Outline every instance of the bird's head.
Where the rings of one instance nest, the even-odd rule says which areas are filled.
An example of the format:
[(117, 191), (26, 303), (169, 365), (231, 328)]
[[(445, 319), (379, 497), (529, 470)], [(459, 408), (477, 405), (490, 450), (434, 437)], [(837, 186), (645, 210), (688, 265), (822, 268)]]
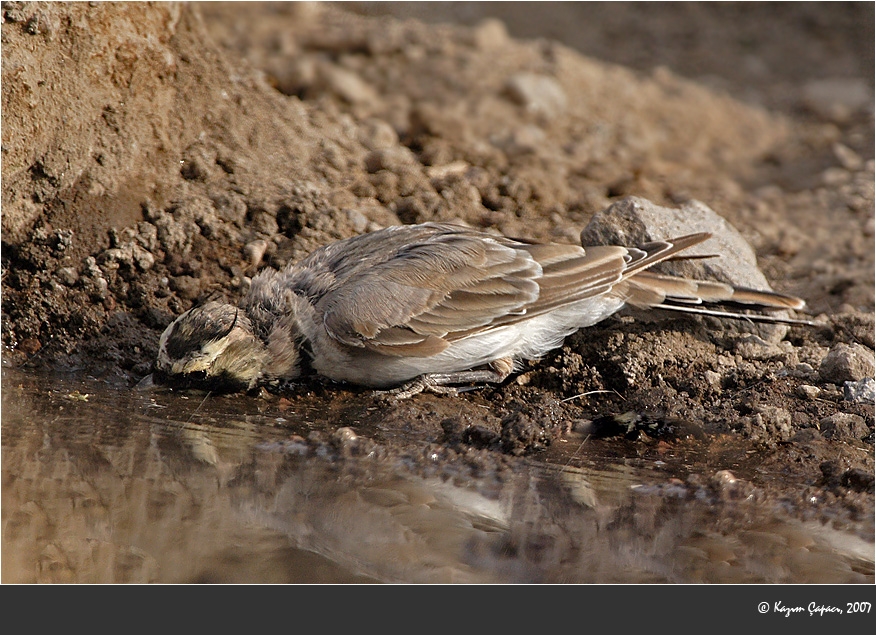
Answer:
[(212, 301), (185, 312), (169, 325), (160, 338), (158, 355), (155, 367), (157, 378), (165, 383), (187, 387), (200, 387), (222, 391), (248, 390), (257, 386), (263, 375), (268, 355), (267, 347), (253, 332), (251, 322), (243, 311), (229, 304)]

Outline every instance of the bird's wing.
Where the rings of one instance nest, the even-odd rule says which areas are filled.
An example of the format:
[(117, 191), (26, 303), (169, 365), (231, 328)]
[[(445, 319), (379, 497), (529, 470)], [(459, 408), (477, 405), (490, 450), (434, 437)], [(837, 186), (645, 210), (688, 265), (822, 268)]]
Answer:
[(322, 313), (324, 325), (329, 335), (345, 345), (370, 348), (385, 354), (405, 356), (426, 356), (438, 353), (449, 345), (448, 338), (458, 331), (470, 331), (487, 326), (497, 318), (517, 312), (538, 298), (541, 267), (525, 250), (515, 249), (514, 242), (455, 227), (408, 243), (389, 258), (368, 269), (347, 277), (318, 301), (317, 310)]
[(411, 242), (385, 260), (346, 278), (320, 300), (317, 306), (328, 334), (343, 345), (368, 348), (388, 355), (409, 356), (427, 356), (439, 353), (453, 341), (484, 330), (520, 321), (577, 301), (607, 293), (630, 273), (651, 265), (683, 248), (670, 243), (653, 243), (639, 249), (611, 246), (581, 248), (575, 245), (549, 244), (531, 244), (454, 227)]
[[(538, 300), (526, 307), (526, 316), (531, 317), (577, 301), (610, 293), (617, 293), (616, 288), (620, 283), (643, 273), (648, 267), (673, 257), (680, 252), (707, 239), (711, 234), (701, 233), (682, 237), (671, 241), (656, 241), (633, 248), (617, 246), (590, 246), (583, 249), (568, 245), (544, 244), (528, 245), (524, 247), (543, 267), (543, 277), (539, 280), (540, 292)], [(497, 320), (496, 325), (515, 321), (510, 317), (503, 320)], [(619, 296), (625, 297), (626, 291)]]

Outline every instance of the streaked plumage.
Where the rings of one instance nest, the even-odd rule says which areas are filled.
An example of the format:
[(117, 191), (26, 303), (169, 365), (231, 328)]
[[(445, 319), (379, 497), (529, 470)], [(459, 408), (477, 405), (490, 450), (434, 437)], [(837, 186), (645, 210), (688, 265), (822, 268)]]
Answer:
[[(535, 358), (560, 345), (567, 335), (611, 316), (626, 304), (643, 308), (659, 308), (737, 317), (741, 314), (705, 308), (702, 303), (745, 305), (757, 310), (803, 308), (803, 300), (770, 292), (736, 288), (722, 283), (663, 276), (646, 269), (710, 237), (702, 233), (636, 247), (533, 244), (450, 224), (428, 223), (388, 228), (328, 245), (281, 271), (266, 269), (256, 276), (240, 307), (213, 301), (182, 314), (162, 334), (156, 370), (170, 380), (243, 389), (300, 378), (303, 367), (329, 379), (378, 388), (390, 388), (415, 380), (429, 388), (472, 381), (501, 381), (511, 372), (514, 360)], [(749, 316), (757, 320), (782, 322), (788, 319), (761, 313)]]

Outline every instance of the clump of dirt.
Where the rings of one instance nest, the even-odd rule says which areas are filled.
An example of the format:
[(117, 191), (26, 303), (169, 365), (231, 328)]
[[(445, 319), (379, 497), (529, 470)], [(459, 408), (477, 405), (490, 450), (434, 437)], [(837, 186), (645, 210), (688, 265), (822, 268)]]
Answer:
[[(510, 382), (448, 399), (421, 396), (381, 417), (445, 445), (515, 455), (542, 451), (575, 427), (617, 416), (615, 433), (642, 440), (730, 434), (775, 457), (803, 483), (859, 491), (873, 472), (874, 192), (872, 73), (848, 77), (831, 67), (804, 77), (767, 68), (758, 76), (768, 109), (661, 68), (640, 72), (588, 58), (555, 40), (516, 40), (493, 18), (468, 27), (354, 15), (330, 4), (224, 5), (7, 2), (3, 6), (3, 340), (5, 363), (43, 367), (69, 366), (131, 385), (150, 371), (161, 331), (177, 314), (213, 295), (241, 296), (259, 267), (281, 267), (325, 243), (393, 224), (447, 219), (530, 239), (573, 242), (594, 213), (631, 194), (668, 207), (699, 199), (735, 225), (755, 248), (761, 267), (776, 290), (803, 296), (819, 327), (793, 327), (782, 342), (721, 337), (710, 320), (617, 318), (572, 336), (565, 347), (527, 365)], [(844, 52), (859, 43), (839, 26), (827, 31)], [(329, 402), (345, 389), (319, 387), (315, 397)], [(664, 41), (672, 60), (685, 43)], [(790, 87), (785, 101), (776, 99), (775, 84)], [(619, 37), (611, 47), (636, 46)]]

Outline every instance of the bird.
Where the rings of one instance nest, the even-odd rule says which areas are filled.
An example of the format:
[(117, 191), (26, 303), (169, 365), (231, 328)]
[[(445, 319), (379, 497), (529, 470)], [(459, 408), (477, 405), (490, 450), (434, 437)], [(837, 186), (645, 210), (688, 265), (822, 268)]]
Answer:
[[(463, 385), (501, 383), (526, 359), (537, 359), (558, 346), (572, 333), (600, 322), (627, 306), (775, 323), (808, 323), (770, 312), (804, 308), (804, 300), (789, 295), (655, 273), (649, 268), (666, 260), (694, 258), (682, 252), (712, 237), (704, 232), (632, 246), (543, 243), (495, 234), (452, 223), (431, 222), (392, 226), (331, 243), (280, 270), (267, 267), (256, 275), (239, 305), (212, 299), (181, 314), (161, 333), (154, 374), (161, 383), (234, 392), (289, 385), (310, 376), (409, 397), (424, 390), (455, 394)], [(756, 312), (737, 312), (743, 306)]]

